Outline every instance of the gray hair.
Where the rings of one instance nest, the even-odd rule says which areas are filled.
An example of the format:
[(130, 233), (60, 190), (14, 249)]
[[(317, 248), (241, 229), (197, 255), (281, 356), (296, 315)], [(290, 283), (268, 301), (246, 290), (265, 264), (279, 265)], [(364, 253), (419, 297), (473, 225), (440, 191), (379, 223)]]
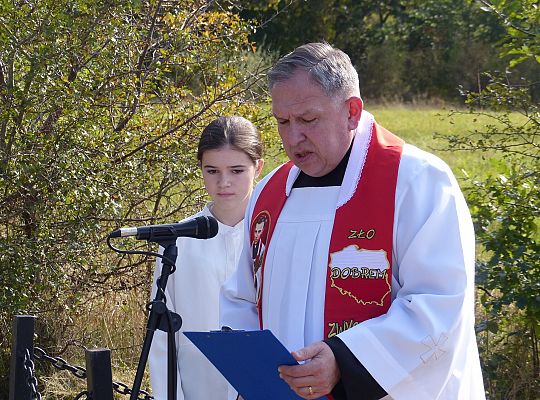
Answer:
[(240, 116), (223, 116), (214, 120), (207, 125), (200, 136), (197, 153), (197, 158), (200, 163), (204, 152), (208, 150), (215, 150), (226, 146), (230, 146), (247, 154), (250, 159), (255, 163), (262, 158), (263, 146), (260, 134), (254, 124), (248, 120)]
[(288, 80), (299, 69), (307, 71), (310, 79), (315, 83), (321, 86), (325, 94), (331, 97), (341, 97), (360, 96), (359, 81), (358, 74), (347, 54), (325, 42), (311, 43), (300, 46), (290, 53), (278, 60), (268, 74), (268, 84), (270, 92), (276, 84)]

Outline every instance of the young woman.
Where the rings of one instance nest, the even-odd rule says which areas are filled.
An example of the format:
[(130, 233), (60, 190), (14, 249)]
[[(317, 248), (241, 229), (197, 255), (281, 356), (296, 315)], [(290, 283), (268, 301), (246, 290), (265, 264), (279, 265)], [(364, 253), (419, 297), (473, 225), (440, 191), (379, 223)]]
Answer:
[[(218, 220), (219, 230), (216, 237), (204, 240), (188, 238), (177, 238), (178, 255), (175, 272), (169, 278), (166, 289), (166, 296), (168, 308), (180, 315), (183, 321), (182, 328), (176, 336), (178, 383), (177, 400), (218, 400), (227, 398), (227, 383), (218, 371), (180, 331), (205, 331), (219, 329), (219, 293), (221, 285), (235, 271), (242, 248), (244, 213), (251, 194), (254, 181), (260, 174), (263, 164), (261, 139), (256, 127), (246, 119), (238, 116), (216, 118), (203, 131), (199, 142), (197, 156), (207, 192), (212, 201), (205, 206), (203, 210), (189, 218), (200, 216), (213, 216)], [(154, 399), (167, 400), (167, 334), (156, 330), (149, 357), (150, 375)], [(159, 276), (161, 264), (158, 260), (155, 279)]]

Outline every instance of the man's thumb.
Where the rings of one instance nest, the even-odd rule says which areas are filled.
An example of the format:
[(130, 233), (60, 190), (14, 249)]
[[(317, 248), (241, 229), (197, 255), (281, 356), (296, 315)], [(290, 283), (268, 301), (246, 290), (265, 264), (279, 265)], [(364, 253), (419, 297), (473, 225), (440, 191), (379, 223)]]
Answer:
[(317, 355), (320, 351), (320, 343), (315, 343), (311, 345), (303, 348), (296, 351), (292, 352), (293, 357), (298, 361), (304, 361), (312, 358)]

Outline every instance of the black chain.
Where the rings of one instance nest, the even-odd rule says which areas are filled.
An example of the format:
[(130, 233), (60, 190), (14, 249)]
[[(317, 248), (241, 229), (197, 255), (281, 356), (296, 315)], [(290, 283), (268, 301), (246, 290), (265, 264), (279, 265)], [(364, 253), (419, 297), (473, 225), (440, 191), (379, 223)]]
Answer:
[(29, 349), (26, 349), (25, 352), (23, 365), (27, 376), (26, 381), (31, 391), (31, 395), (33, 400), (40, 400), (42, 399), (41, 395), (38, 390), (38, 384), (37, 379), (34, 375), (35, 366), (30, 353)]
[[(82, 367), (70, 364), (60, 357), (53, 357), (49, 355), (42, 349), (38, 347), (35, 347), (34, 352), (34, 357), (41, 361), (47, 361), (53, 365), (56, 368), (60, 370), (68, 370), (74, 375), (79, 378), (85, 379), (87, 375), (86, 369)], [(131, 395), (133, 389), (121, 382), (114, 382), (113, 380), (112, 385), (114, 390), (118, 393), (124, 395)], [(140, 390), (139, 393), (138, 400), (154, 400), (154, 397), (144, 390)], [(82, 397), (80, 396), (86, 394), (88, 398), (88, 392), (82, 392), (75, 398), (78, 399)], [(38, 400), (42, 400), (40, 396)]]
[(87, 391), (83, 391), (77, 395), (74, 399), (75, 400), (82, 400), (84, 395), (84, 399), (91, 400), (93, 399), (89, 396), (89, 392)]
[(59, 370), (67, 370), (77, 377), (82, 379), (86, 379), (86, 369), (82, 367), (70, 364), (61, 357), (53, 357), (49, 355), (42, 349), (38, 347), (35, 347), (34, 352), (34, 356), (37, 360), (50, 362), (53, 366)]
[[(125, 384), (121, 382), (113, 382), (113, 389), (118, 393), (124, 395), (131, 395), (132, 393), (132, 389)], [(141, 389), (140, 391), (139, 389), (139, 396), (136, 398), (139, 400), (154, 400), (154, 397), (147, 392)]]

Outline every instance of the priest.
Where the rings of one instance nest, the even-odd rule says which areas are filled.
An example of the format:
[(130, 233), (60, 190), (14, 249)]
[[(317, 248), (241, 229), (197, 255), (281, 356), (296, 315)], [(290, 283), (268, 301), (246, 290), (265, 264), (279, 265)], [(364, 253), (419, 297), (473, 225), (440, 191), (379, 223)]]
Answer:
[[(220, 305), (221, 323), (236, 329), (270, 329), (301, 364), (294, 366), (280, 366), (277, 372), (299, 396), (306, 399), (388, 400), (485, 399), (474, 327), (474, 233), (469, 211), (453, 174), (442, 160), (405, 142), (378, 124), (372, 115), (363, 109), (357, 73), (346, 53), (325, 43), (311, 43), (302, 46), (280, 59), (269, 72), (268, 79), (273, 111), (284, 148), (290, 161), (274, 170), (256, 186), (246, 213), (244, 246), (237, 271), (222, 287)], [(252, 250), (254, 242), (265, 243), (265, 252), (255, 266)]]

